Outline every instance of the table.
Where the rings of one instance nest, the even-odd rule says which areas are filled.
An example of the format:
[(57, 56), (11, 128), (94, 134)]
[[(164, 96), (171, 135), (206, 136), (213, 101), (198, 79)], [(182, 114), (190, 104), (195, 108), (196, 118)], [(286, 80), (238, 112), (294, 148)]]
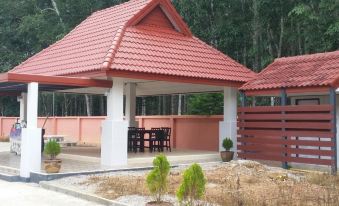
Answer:
[[(139, 130), (135, 129), (137, 130), (133, 130), (131, 131), (135, 132), (136, 136), (140, 137), (140, 139), (136, 138), (137, 141), (140, 141), (140, 151), (143, 152), (144, 152), (144, 149), (148, 147), (145, 146), (145, 141), (149, 141), (150, 143), (149, 147), (147, 148), (150, 148), (150, 152), (154, 151), (153, 150), (153, 148), (151, 148), (151, 145), (154, 144), (150, 142), (153, 141), (155, 141), (153, 142), (159, 141), (159, 146), (161, 151), (163, 151), (164, 137), (164, 131), (162, 130), (156, 130), (152, 129), (148, 130)], [(154, 133), (156, 137), (155, 138), (151, 138)], [(146, 140), (145, 135), (148, 134), (148, 138)]]

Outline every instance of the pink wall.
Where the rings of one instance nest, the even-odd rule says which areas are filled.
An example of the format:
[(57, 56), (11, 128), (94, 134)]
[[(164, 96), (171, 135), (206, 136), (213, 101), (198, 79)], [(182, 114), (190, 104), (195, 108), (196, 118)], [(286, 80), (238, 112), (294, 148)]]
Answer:
[[(172, 146), (176, 148), (183, 149), (205, 150), (214, 151), (218, 151), (218, 127), (219, 123), (222, 119), (222, 116), (191, 116), (186, 115), (182, 116), (140, 116), (136, 118), (139, 122), (139, 127), (144, 127), (147, 129), (154, 127), (172, 127)], [(47, 120), (45, 127), (47, 136), (52, 134), (65, 135), (66, 140), (89, 144), (100, 144), (101, 124), (105, 117), (52, 117)], [(14, 117), (0, 117), (0, 138), (3, 138), (9, 135), (10, 128), (17, 118)], [(40, 127), (41, 127), (46, 118), (40, 117), (38, 123)]]

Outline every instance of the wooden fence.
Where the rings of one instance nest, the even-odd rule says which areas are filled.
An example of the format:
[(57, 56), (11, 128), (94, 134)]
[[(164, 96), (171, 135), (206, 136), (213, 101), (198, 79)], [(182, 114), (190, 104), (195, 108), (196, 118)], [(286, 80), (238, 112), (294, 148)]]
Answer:
[(335, 142), (336, 137), (334, 119), (334, 107), (330, 105), (311, 105), (309, 106), (302, 105), (298, 106), (251, 107), (242, 107), (238, 109), (238, 151), (239, 149), (238, 157), (246, 159), (253, 159), (312, 164), (325, 165), (330, 165), (336, 168), (335, 157), (336, 153)]

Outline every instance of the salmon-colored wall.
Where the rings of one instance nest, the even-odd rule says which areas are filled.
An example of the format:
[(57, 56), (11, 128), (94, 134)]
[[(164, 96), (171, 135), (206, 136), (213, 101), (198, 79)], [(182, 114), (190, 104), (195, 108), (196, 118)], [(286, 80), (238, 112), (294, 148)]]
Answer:
[[(168, 127), (172, 128), (172, 142), (171, 140), (172, 147), (182, 149), (206, 150), (211, 151), (218, 151), (218, 144), (219, 139), (218, 134), (218, 127), (219, 123), (222, 119), (222, 116), (195, 116), (186, 115), (182, 116), (140, 116), (136, 118), (139, 123), (139, 127), (145, 127), (146, 129), (150, 129), (154, 127)], [(54, 134), (59, 135), (65, 135), (65, 140), (89, 144), (100, 144), (101, 128), (101, 122), (106, 118), (101, 116), (99, 117), (51, 117), (47, 120), (44, 128), (46, 129), (46, 135), (50, 135)], [(12, 125), (16, 120), (18, 118), (12, 117), (0, 117), (0, 130), (1, 138), (8, 136)], [(40, 117), (38, 121), (39, 128), (43, 126), (45, 119), (44, 117)]]

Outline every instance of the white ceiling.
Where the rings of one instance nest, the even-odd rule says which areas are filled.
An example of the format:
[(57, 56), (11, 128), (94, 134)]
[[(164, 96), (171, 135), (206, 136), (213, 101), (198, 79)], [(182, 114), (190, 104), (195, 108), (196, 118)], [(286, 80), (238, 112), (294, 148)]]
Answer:
[[(137, 96), (163, 95), (168, 94), (177, 94), (192, 93), (215, 92), (219, 92), (223, 90), (223, 86), (216, 86), (196, 84), (178, 83), (169, 82), (161, 81), (136, 80), (129, 79), (125, 79), (126, 82), (132, 82), (136, 83), (136, 92)], [(87, 88), (73, 89), (58, 91), (59, 92), (73, 93), (96, 94), (105, 94), (109, 89), (90, 87), (92, 88)]]

